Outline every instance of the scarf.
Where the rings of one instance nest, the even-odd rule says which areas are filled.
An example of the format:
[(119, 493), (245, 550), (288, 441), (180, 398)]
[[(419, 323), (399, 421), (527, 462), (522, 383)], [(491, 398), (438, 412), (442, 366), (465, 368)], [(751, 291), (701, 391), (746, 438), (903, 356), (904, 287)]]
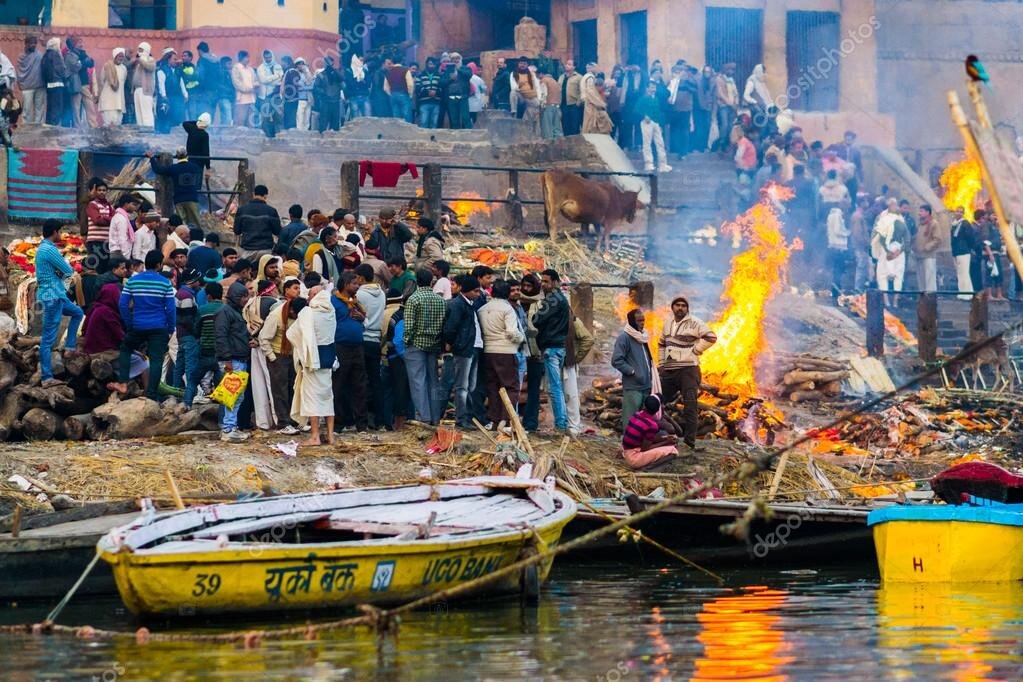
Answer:
[(316, 253), (322, 253), (326, 268), (326, 276), (331, 282), (336, 283), (338, 276), (338, 266), (333, 254), (322, 242), (318, 241), (311, 244), (306, 251), (304, 258), (305, 271), (311, 270)]
[[(642, 344), (646, 352), (647, 360), (651, 374), (651, 393), (661, 395), (662, 388), (658, 370), (656, 365), (652, 360), (652, 355), (649, 347), (650, 339), (649, 334), (645, 331), (640, 331), (634, 328), (627, 323), (624, 328), (624, 332), (632, 339)], [(660, 414), (656, 418), (660, 420)]]
[(354, 77), (357, 82), (362, 82), (365, 78), (366, 74), (366, 70), (363, 62), (357, 55), (353, 55), (351, 62), (351, 69)]
[(263, 291), (258, 292), (257, 297), (277, 297), (279, 292), (278, 291), (276, 283), (271, 282)]
[(345, 303), (348, 307), (350, 312), (353, 311), (361, 313), (364, 317), (366, 315), (366, 311), (357, 300), (355, 297), (350, 296), (344, 292), (335, 290), (334, 295), (335, 297)]

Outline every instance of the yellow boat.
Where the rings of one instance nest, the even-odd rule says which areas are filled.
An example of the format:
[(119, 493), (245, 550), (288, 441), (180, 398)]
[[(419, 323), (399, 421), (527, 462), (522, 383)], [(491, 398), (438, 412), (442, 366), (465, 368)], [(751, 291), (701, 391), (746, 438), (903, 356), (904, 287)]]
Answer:
[(973, 497), (976, 506), (938, 504), (934, 505), (906, 506), (897, 505), (873, 511), (868, 516), (868, 523), (872, 528), (881, 579), (883, 583), (1010, 582), (1023, 580), (1023, 504), (1004, 504)]
[[(189, 615), (402, 603), (479, 578), (534, 552), (555, 545), (577, 509), (572, 499), (541, 481), (525, 477), (479, 477), (442, 483), (371, 488), (293, 495), (191, 508), (173, 512), (144, 514), (131, 524), (111, 530), (97, 545), (101, 557), (111, 564), (119, 592), (126, 606), (137, 615)], [(532, 569), (512, 575), (480, 588), (484, 593), (535, 592), (548, 576), (553, 558)]]

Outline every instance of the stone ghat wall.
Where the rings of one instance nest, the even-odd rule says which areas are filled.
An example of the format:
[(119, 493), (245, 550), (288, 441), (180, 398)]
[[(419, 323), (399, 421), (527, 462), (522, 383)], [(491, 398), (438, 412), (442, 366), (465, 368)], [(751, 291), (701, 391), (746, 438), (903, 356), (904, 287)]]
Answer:
[[(211, 127), (211, 156), (246, 157), (256, 183), (268, 185), (271, 202), (283, 216), (292, 203), (301, 204), (307, 211), (314, 206), (328, 213), (340, 204), (340, 168), (343, 161), (363, 160), (411, 162), (421, 166), (427, 163), (540, 168), (562, 167), (606, 170), (600, 154), (581, 136), (551, 141), (536, 140), (515, 120), (499, 119), (486, 122), (486, 128), (462, 131), (426, 130), (393, 119), (357, 118), (338, 132), (285, 131), (270, 141), (257, 129)], [(185, 133), (180, 130), (163, 136), (130, 125), (113, 128), (81, 130), (47, 127), (26, 127), (16, 133), (16, 144), (23, 148), (74, 148), (92, 152), (106, 163), (106, 175), (114, 172), (111, 168), (129, 160), (100, 155), (105, 151), (142, 154), (145, 150), (171, 153), (185, 142)], [(509, 185), (508, 172), (445, 170), (443, 196), (452, 197), (471, 191), (485, 198), (505, 198)], [(392, 196), (412, 196), (423, 183), (405, 174), (395, 189), (372, 188), (370, 178), (362, 192)], [(522, 173), (520, 180), (520, 196), (524, 199), (542, 199), (538, 173)], [(479, 219), (479, 227), (502, 226), (507, 223), (504, 205), (491, 204), (492, 217)], [(361, 211), (370, 216), (384, 206), (399, 207), (405, 200), (362, 200)], [(543, 206), (526, 206), (526, 228), (543, 229)], [(219, 161), (214, 162), (214, 171), (232, 184), (237, 176), (237, 162)], [(39, 226), (3, 225), (7, 236), (30, 233)]]

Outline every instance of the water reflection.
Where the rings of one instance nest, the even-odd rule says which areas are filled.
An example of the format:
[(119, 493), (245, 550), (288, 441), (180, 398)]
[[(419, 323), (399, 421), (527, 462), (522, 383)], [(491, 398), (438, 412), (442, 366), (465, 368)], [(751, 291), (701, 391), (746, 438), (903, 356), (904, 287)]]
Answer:
[(704, 654), (695, 661), (695, 669), (692, 679), (702, 681), (732, 679), (754, 680), (769, 682), (787, 679), (781, 672), (782, 667), (793, 660), (790, 644), (786, 642), (779, 612), (785, 604), (787, 592), (760, 586), (744, 587), (741, 594), (723, 597), (706, 602), (696, 619), (702, 626), (697, 638), (704, 648)]
[(891, 670), (893, 679), (918, 679), (924, 669), (931, 669), (934, 677), (958, 680), (996, 679), (1020, 679), (1023, 675), (1023, 645), (1020, 640), (1023, 621), (1023, 584), (978, 583), (953, 585), (894, 585), (882, 587), (878, 593), (878, 647), (882, 664)]

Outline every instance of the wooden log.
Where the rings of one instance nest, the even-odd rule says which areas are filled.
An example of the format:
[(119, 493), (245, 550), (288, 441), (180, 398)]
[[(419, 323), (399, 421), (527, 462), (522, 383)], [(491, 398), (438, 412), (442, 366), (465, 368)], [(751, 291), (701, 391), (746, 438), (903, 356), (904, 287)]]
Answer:
[(32, 408), (22, 417), (21, 428), (26, 440), (50, 440), (64, 437), (63, 424), (63, 419), (53, 411), (42, 408)]
[(815, 390), (816, 386), (815, 382), (811, 381), (807, 381), (799, 384), (795, 384), (787, 387), (788, 390), (801, 391), (810, 391)]
[(702, 401), (698, 401), (698, 409), (701, 411), (705, 411), (723, 417), (728, 417), (728, 411), (721, 408)]
[(827, 397), (834, 397), (842, 394), (841, 381), (832, 381), (818, 387), (818, 390), (822, 391)]
[(849, 374), (847, 370), (828, 372), (795, 370), (786, 374), (783, 379), (783, 383), (787, 386), (791, 386), (808, 382), (823, 383), (847, 378)]
[(84, 354), (75, 354), (65, 360), (65, 366), (68, 374), (73, 377), (81, 377), (89, 368), (91, 360), (91, 356)]
[(594, 317), (593, 306), (593, 288), (589, 283), (581, 282), (572, 287), (572, 308), (575, 315), (592, 334), (594, 329), (593, 322)]
[(969, 336), (969, 341), (982, 341), (987, 339), (989, 335), (988, 312), (987, 297), (982, 293), (977, 293), (972, 297), (969, 318), (970, 327)]
[(144, 398), (136, 398), (102, 405), (93, 410), (92, 414), (99, 427), (104, 430), (107, 437), (114, 438), (143, 438), (164, 435), (174, 435), (183, 431), (195, 429), (201, 421), (202, 414), (199, 410), (183, 411), (163, 409), (157, 402)]
[(820, 401), (825, 395), (820, 391), (815, 390), (813, 391), (794, 391), (789, 396), (789, 400), (794, 403), (797, 403), (811, 401)]
[(7, 441), (16, 432), (20, 430), (21, 426), (20, 420), (23, 414), (27, 411), (28, 407), (23, 395), (18, 390), (13, 390), (8, 392), (4, 397), (2, 404), (0, 404), (0, 442)]
[(80, 441), (89, 438), (89, 427), (93, 422), (91, 412), (85, 414), (73, 415), (66, 418), (63, 423), (63, 427), (65, 435), (68, 440)]
[(118, 354), (117, 350), (92, 356), (90, 364), (90, 374), (93, 379), (104, 384), (114, 378), (116, 371), (116, 365)]
[(12, 386), (17, 381), (18, 371), (14, 363), (8, 360), (0, 360), (0, 394)]
[(73, 387), (66, 385), (57, 385), (46, 388), (38, 386), (20, 386), (16, 390), (22, 394), (29, 402), (40, 405), (46, 405), (51, 409), (55, 409), (72, 405), (75, 401), (75, 393)]
[(840, 362), (801, 360), (796, 360), (791, 363), (791, 367), (795, 369), (814, 371), (839, 371), (848, 369), (848, 364)]

